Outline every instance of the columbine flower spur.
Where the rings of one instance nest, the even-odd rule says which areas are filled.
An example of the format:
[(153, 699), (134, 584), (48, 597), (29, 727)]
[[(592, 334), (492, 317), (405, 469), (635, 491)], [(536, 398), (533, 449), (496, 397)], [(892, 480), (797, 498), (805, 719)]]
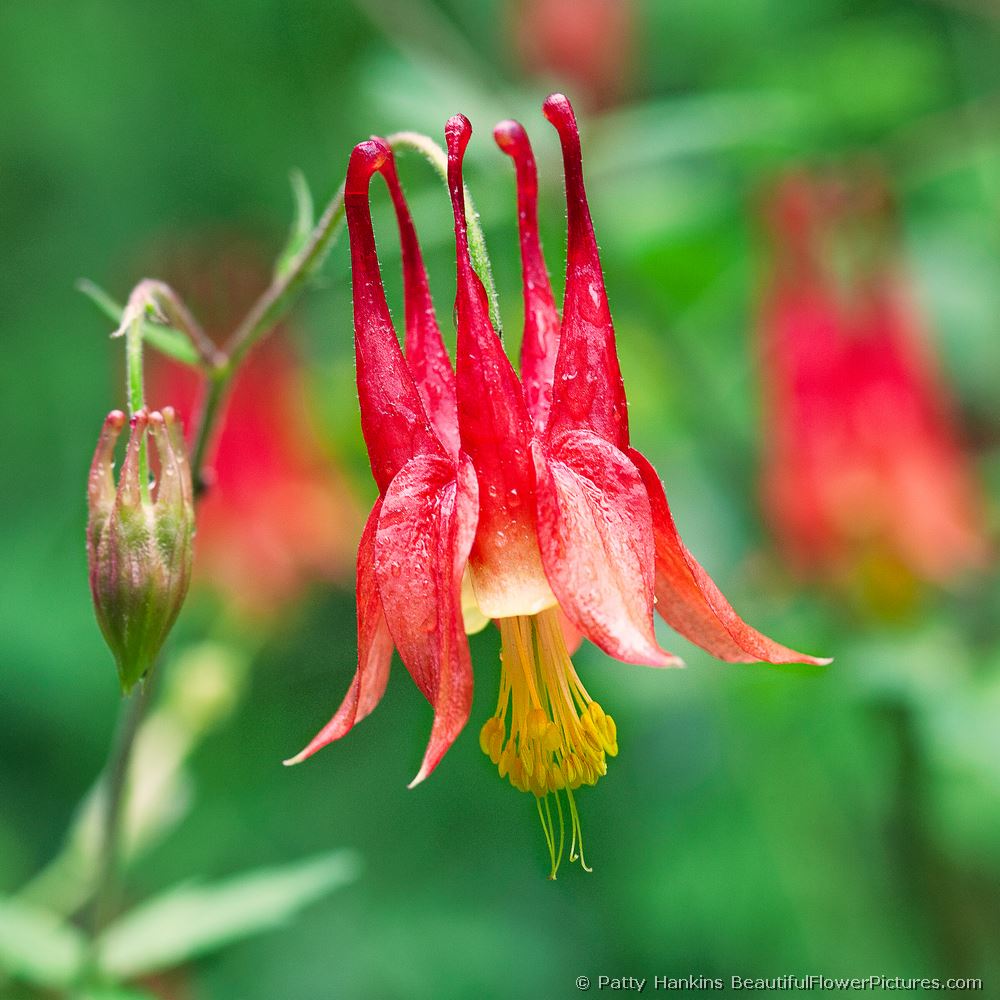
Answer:
[[(359, 660), (354, 682), (336, 715), (292, 762), (300, 761), (347, 732), (374, 709), (384, 692), (393, 647), (435, 711), (430, 740), (414, 786), (430, 774), (469, 719), (473, 681), (466, 630), (496, 619), (502, 638), (500, 690), (495, 713), (481, 728), (480, 747), (515, 788), (535, 795), (555, 876), (568, 838), (570, 858), (585, 865), (575, 791), (600, 779), (618, 749), (616, 723), (591, 697), (574, 669), (564, 635), (574, 629), (618, 660), (661, 667), (681, 664), (655, 641), (653, 605), (674, 629), (720, 658), (728, 661), (819, 662), (773, 642), (742, 622), (680, 540), (656, 472), (629, 444), (626, 403), (597, 247), (584, 189), (579, 135), (570, 102), (558, 93), (546, 99), (543, 111), (562, 139), (569, 231), (566, 294), (560, 322), (538, 240), (536, 168), (527, 136), (515, 121), (498, 124), (494, 138), (516, 167), (525, 315), (520, 382), (490, 321), (485, 290), (470, 261), (461, 169), (472, 126), (459, 114), (447, 122), (448, 172), (457, 247), (457, 364), (453, 371), (436, 321), (417, 239), (387, 143), (377, 138), (359, 144), (351, 155), (344, 192), (352, 258), (357, 376), (363, 430), (379, 495), (360, 540), (357, 568)], [(402, 247), (406, 325), (403, 354), (392, 325), (379, 272), (369, 205), (370, 179), (381, 172), (395, 206)]]

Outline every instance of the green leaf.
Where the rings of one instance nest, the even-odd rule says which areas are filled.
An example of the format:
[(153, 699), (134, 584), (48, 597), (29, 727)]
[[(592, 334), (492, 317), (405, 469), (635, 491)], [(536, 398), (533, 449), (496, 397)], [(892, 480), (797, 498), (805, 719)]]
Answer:
[(46, 910), (6, 897), (0, 897), (0, 968), (10, 976), (44, 987), (64, 987), (73, 981), (80, 969), (85, 951), (85, 943), (81, 933)]
[(289, 174), (295, 206), (295, 214), (290, 232), (285, 246), (278, 258), (275, 267), (275, 277), (282, 277), (290, 270), (295, 259), (307, 244), (315, 224), (313, 199), (307, 181), (301, 171), (295, 169)]
[(172, 327), (146, 322), (142, 326), (142, 336), (145, 343), (160, 353), (192, 367), (198, 367), (200, 362), (197, 350), (188, 338), (180, 331)]
[(168, 969), (237, 940), (284, 924), (303, 907), (356, 878), (360, 868), (358, 858), (352, 853), (338, 850), (287, 866), (247, 873), (214, 885), (183, 884), (129, 912), (108, 928), (101, 940), (102, 969), (114, 977), (127, 978)]
[[(182, 331), (167, 325), (144, 321), (141, 328), (143, 341), (160, 353), (192, 367), (199, 367), (200, 361), (197, 349), (188, 337)], [(88, 279), (80, 279), (76, 284), (76, 288), (91, 300), (101, 312), (116, 324), (122, 321), (123, 308), (107, 291)]]

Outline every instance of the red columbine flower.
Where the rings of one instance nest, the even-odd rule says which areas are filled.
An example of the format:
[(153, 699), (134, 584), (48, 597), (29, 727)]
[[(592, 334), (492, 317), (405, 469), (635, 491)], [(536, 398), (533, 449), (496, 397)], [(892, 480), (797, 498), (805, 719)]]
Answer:
[[(469, 260), (461, 165), (472, 127), (460, 114), (447, 122), (448, 170), (457, 245), (457, 365), (453, 373), (435, 319), (417, 241), (388, 146), (378, 138), (357, 145), (350, 160), (345, 195), (352, 254), (357, 370), (363, 429), (380, 494), (363, 534), (358, 555), (359, 666), (351, 688), (339, 711), (295, 761), (343, 735), (375, 707), (384, 690), (393, 645), (435, 712), (430, 741), (414, 785), (432, 771), (469, 718), (473, 676), (463, 621), (463, 601), (499, 625), (503, 647), (498, 709), (480, 730), (481, 747), (513, 786), (536, 796), (555, 875), (565, 844), (564, 798), (568, 807), (572, 858), (584, 858), (574, 791), (596, 782), (618, 749), (615, 723), (591, 697), (573, 667), (560, 627), (560, 612), (586, 637), (616, 659), (661, 667), (680, 664), (654, 638), (653, 607), (681, 633), (727, 661), (817, 662), (765, 638), (740, 619), (678, 538), (659, 479), (647, 460), (629, 447), (627, 410), (601, 268), (584, 190), (578, 130), (568, 99), (553, 94), (543, 108), (563, 142), (569, 224), (566, 294), (561, 322), (555, 308), (537, 232), (535, 164), (525, 131), (515, 122), (500, 123), (494, 137), (516, 166), (525, 306), (520, 382), (490, 321), (485, 291)], [(396, 208), (403, 250), (406, 327), (404, 358), (389, 317), (376, 257), (367, 189), (374, 172), (383, 173)]]
[[(893, 255), (885, 187), (872, 176), (847, 186), (798, 174), (784, 179), (771, 198), (768, 213), (773, 242), (772, 273), (761, 325), (766, 379), (767, 449), (763, 477), (765, 503), (776, 530), (794, 564), (804, 572), (842, 577), (857, 569), (880, 570), (873, 583), (886, 584), (885, 569), (895, 566), (923, 580), (942, 581), (981, 560), (984, 546), (976, 494), (945, 386), (937, 371)], [(846, 273), (834, 274), (835, 259), (848, 262)]]

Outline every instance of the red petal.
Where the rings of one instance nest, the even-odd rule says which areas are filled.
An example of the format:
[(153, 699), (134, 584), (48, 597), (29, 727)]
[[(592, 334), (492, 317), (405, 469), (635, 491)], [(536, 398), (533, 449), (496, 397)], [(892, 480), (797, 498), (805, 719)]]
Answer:
[(494, 137), (499, 147), (515, 161), (519, 228), (524, 298), (524, 331), (521, 348), (521, 379), (527, 406), (539, 431), (544, 427), (551, 403), (554, 373), (559, 340), (559, 319), (540, 243), (537, 213), (538, 186), (536, 164), (528, 137), (522, 126), (517, 121), (503, 121), (494, 128)]
[(461, 590), (462, 578), (476, 529), (477, 487), (472, 465), (464, 456), (457, 467), (444, 458), (416, 456), (396, 475), (385, 495), (375, 539), (375, 569), (387, 623), (403, 662), (435, 711), (429, 744), (414, 784), (429, 775), (468, 720), (472, 697), (472, 672), (462, 615)]
[(832, 661), (806, 655), (776, 643), (744, 622), (737, 614), (705, 571), (686, 548), (677, 531), (660, 481), (651, 464), (634, 449), (627, 452), (641, 475), (649, 496), (655, 533), (657, 610), (668, 624), (686, 638), (718, 658), (730, 662), (810, 663), (821, 665)]
[(583, 429), (592, 431), (621, 449), (628, 447), (629, 436), (626, 399), (615, 345), (615, 338), (597, 246), (584, 186), (579, 132), (571, 105), (565, 95), (553, 94), (543, 103), (544, 114), (559, 132), (564, 159), (568, 220), (567, 270), (562, 325), (554, 379), (553, 401), (549, 421), (549, 433), (554, 436), (568, 430)]
[(375, 171), (383, 169), (389, 155), (389, 147), (381, 139), (373, 139), (356, 146), (351, 155), (345, 187), (345, 208), (350, 235), (357, 372), (362, 428), (368, 449), (373, 474), (382, 495), (396, 472), (413, 456), (419, 454), (443, 454), (443, 450), (430, 425), (418, 392), (400, 349), (385, 298), (374, 241), (369, 201), (370, 180)]
[(340, 707), (330, 720), (300, 753), (284, 762), (287, 766), (300, 763), (328, 744), (341, 738), (372, 712), (382, 698), (388, 680), (393, 644), (385, 619), (375, 576), (375, 535), (383, 502), (379, 498), (368, 518), (358, 547), (357, 572), (358, 666), (350, 688)]
[(450, 454), (457, 459), (459, 444), (455, 376), (436, 318), (422, 255), (410, 212), (400, 185), (391, 153), (382, 169), (396, 212), (401, 244), (404, 284), (405, 322), (405, 353), (408, 364), (426, 411), (440, 439)]
[(543, 451), (537, 441), (533, 446), (538, 481), (539, 537), (546, 573), (563, 611), (585, 636), (616, 659), (656, 666), (680, 666), (680, 660), (658, 647), (653, 629), (653, 580), (654, 546), (649, 504), (641, 477), (625, 456), (603, 439), (585, 430), (564, 434)]
[(490, 320), (485, 291), (472, 266), (469, 255), (461, 164), (471, 131), (468, 120), (459, 114), (447, 122), (448, 177), (455, 218), (457, 261), (457, 379), (459, 418), (462, 447), (472, 460), (478, 481), (480, 498), (479, 529), (470, 559), (477, 601), (488, 618), (533, 613), (553, 603), (538, 550), (534, 512), (534, 473), (529, 449), (532, 427), (520, 385)]

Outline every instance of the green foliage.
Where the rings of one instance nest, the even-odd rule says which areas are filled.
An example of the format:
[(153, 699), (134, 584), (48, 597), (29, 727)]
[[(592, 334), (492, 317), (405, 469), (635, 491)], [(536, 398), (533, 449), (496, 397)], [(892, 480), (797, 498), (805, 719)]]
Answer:
[(85, 938), (81, 932), (45, 910), (12, 898), (0, 897), (0, 977), (4, 974), (44, 987), (65, 988), (72, 984), (78, 975), (86, 952)]
[(132, 910), (109, 927), (99, 941), (102, 969), (108, 974), (125, 979), (172, 968), (242, 938), (281, 926), (312, 902), (358, 877), (359, 863), (354, 854), (338, 851), (286, 866), (247, 873), (214, 885), (180, 884)]

